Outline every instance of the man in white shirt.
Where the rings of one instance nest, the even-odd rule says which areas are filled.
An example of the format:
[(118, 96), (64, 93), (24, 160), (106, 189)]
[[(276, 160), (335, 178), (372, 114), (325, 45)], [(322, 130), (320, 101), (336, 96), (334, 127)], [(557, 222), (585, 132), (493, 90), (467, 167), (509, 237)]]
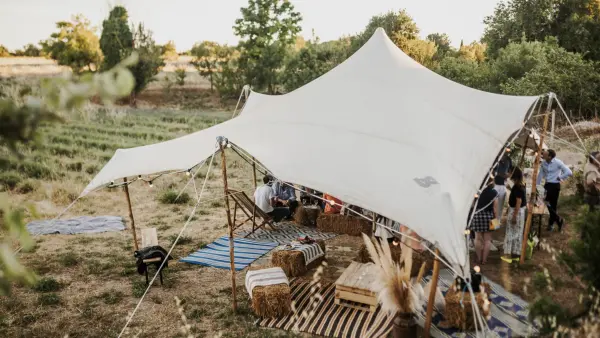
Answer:
[(281, 219), (289, 217), (290, 213), (289, 208), (281, 207), (275, 208), (276, 198), (275, 194), (272, 188), (269, 184), (272, 180), (270, 176), (266, 175), (268, 176), (263, 177), (263, 183), (265, 184), (257, 188), (254, 194), (255, 203), (262, 211), (271, 216), (274, 222), (279, 222)]
[(564, 224), (564, 219), (558, 215), (557, 211), (558, 207), (558, 201), (560, 192), (561, 184), (564, 181), (572, 175), (572, 171), (560, 160), (556, 158), (556, 152), (551, 149), (543, 151), (542, 155), (543, 159), (537, 180), (537, 185), (541, 184), (542, 180), (545, 180), (544, 188), (546, 193), (545, 199), (550, 214), (549, 223), (547, 230), (551, 232), (554, 228), (555, 221), (559, 227), (559, 231), (561, 231)]

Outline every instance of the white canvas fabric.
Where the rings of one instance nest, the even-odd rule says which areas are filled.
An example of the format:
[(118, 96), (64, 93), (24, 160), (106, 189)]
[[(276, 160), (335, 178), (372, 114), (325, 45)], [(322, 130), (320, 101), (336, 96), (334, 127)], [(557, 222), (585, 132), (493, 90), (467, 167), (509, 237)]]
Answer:
[(442, 254), (456, 266), (467, 267), (467, 255), (464, 231), (473, 199), (495, 159), (510, 136), (519, 129), (537, 97), (519, 97), (493, 94), (472, 89), (443, 78), (414, 61), (393, 44), (382, 29), (378, 29), (370, 40), (349, 59), (318, 79), (288, 94), (273, 97), (252, 92), (240, 116), (218, 125), (174, 140), (132, 149), (120, 149), (83, 192), (82, 196), (117, 179), (172, 170), (186, 170), (214, 153), (216, 136), (223, 136), (247, 151), (282, 180), (316, 189), (340, 198), (344, 202), (359, 206), (406, 225), (439, 247)]

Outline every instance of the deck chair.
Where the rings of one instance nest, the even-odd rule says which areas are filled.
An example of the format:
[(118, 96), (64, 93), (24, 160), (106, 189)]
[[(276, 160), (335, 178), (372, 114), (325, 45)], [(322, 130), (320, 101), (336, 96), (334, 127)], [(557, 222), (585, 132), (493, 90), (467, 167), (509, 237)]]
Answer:
[[(233, 230), (237, 229), (249, 221), (252, 221), (252, 230), (246, 236), (246, 237), (258, 229), (268, 224), (272, 229), (273, 227), (272, 218), (256, 205), (247, 195), (244, 191), (241, 191), (232, 189), (228, 189), (228, 195), (234, 200), (235, 204), (233, 215)], [(236, 218), (238, 209), (242, 211), (246, 216), (247, 218), (238, 223)], [(257, 216), (263, 221), (258, 224), (256, 221)]]

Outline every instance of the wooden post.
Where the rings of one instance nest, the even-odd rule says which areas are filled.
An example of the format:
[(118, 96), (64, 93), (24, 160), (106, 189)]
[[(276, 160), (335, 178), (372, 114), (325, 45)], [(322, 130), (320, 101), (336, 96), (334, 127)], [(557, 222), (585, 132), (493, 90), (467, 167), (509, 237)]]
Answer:
[(220, 141), (219, 146), (221, 151), (222, 167), (222, 171), (224, 187), (225, 197), (225, 204), (228, 223), (229, 229), (229, 234), (230, 268), (231, 272), (232, 294), (233, 298), (232, 303), (232, 307), (235, 314), (237, 309), (236, 296), (235, 266), (234, 259), (234, 249), (233, 226), (231, 216), (228, 194), (228, 187), (226, 165), (226, 160), (225, 149)]
[[(257, 186), (256, 167), (256, 162), (254, 157), (252, 157), (253, 177), (253, 183), (254, 189), (256, 192)], [(253, 216), (252, 220), (253, 228), (253, 232), (256, 225), (255, 217), (256, 215), (256, 204), (254, 204), (253, 207)]]
[(134, 217), (133, 215), (131, 202), (128, 187), (127, 178), (123, 178), (124, 186), (124, 190), (126, 197), (128, 205), (129, 216), (131, 223), (133, 237), (134, 245), (135, 250), (138, 251), (139, 249), (136, 232)]
[[(523, 168), (524, 159), (526, 150), (527, 150), (527, 147), (531, 132), (527, 135), (525, 142), (525, 143), (522, 147), (522, 152), (518, 167), (522, 170)], [(534, 141), (535, 143), (535, 138)]]
[[(525, 224), (525, 228), (522, 241), (522, 247), (520, 259), (520, 264), (524, 264), (525, 260), (527, 245), (528, 236), (530, 231), (531, 224), (536, 197), (537, 187), (536, 183), (540, 164), (541, 160), (541, 153), (548, 124), (550, 114), (545, 114), (542, 132), (540, 136), (540, 140), (537, 155), (535, 159), (533, 170), (532, 181), (531, 193), (530, 198), (528, 205), (528, 209), (527, 216)], [(550, 109), (550, 102), (549, 106)]]
[(377, 223), (376, 225), (376, 220), (377, 214), (373, 212), (372, 213), (372, 220), (373, 236), (374, 236), (376, 229)]
[(428, 338), (430, 337), (430, 330), (432, 323), (432, 317), (433, 307), (435, 302), (435, 298), (438, 280), (439, 274), (439, 261), (437, 257), (440, 255), (439, 250), (440, 249), (436, 249), (436, 257), (434, 261), (433, 270), (433, 275), (430, 284), (430, 290), (429, 297), (427, 305), (426, 314), (426, 318), (424, 326), (424, 330), (423, 337)]

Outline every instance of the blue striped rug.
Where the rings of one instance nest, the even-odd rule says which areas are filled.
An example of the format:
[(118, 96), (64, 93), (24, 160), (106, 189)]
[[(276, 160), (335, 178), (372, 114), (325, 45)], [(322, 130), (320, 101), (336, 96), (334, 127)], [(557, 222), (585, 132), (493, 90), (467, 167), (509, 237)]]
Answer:
[[(230, 269), (229, 236), (224, 236), (203, 248), (179, 260), (183, 262), (224, 269)], [(275, 248), (279, 244), (274, 242), (257, 241), (241, 238), (234, 238), (234, 259), (235, 269), (238, 271), (243, 269), (260, 257)]]

